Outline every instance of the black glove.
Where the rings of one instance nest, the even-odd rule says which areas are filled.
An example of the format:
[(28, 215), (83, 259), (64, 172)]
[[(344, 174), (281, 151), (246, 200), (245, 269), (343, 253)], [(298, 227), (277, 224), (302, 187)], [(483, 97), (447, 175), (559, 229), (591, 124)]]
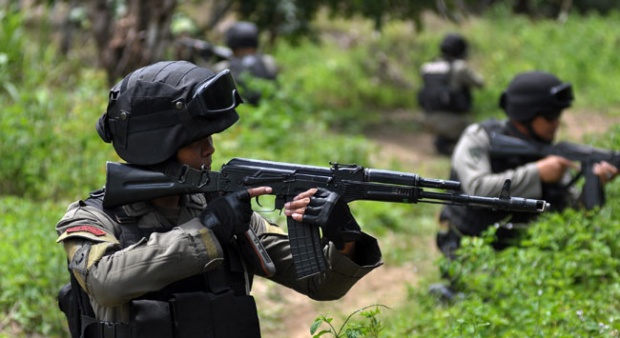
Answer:
[(251, 207), (251, 199), (247, 190), (241, 190), (212, 200), (203, 211), (200, 216), (200, 220), (205, 226), (213, 231), (220, 242), (227, 243), (233, 236), (242, 234), (249, 229), (249, 225), (253, 211)]
[(357, 223), (350, 211), (348, 204), (341, 199), (339, 194), (323, 188), (318, 188), (317, 192), (311, 197), (303, 217), (303, 222), (321, 227), (323, 232), (323, 237), (334, 243), (336, 248), (340, 250), (344, 248), (344, 243), (354, 241), (360, 237), (361, 233), (360, 227)]

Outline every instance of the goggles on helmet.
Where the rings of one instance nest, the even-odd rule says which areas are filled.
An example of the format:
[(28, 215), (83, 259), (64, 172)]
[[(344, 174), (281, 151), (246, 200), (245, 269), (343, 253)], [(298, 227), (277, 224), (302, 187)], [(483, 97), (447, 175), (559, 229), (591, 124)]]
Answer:
[(220, 72), (197, 84), (194, 88), (191, 103), (193, 106), (198, 105), (198, 111), (193, 111), (198, 115), (205, 115), (211, 113), (218, 113), (228, 111), (233, 109), (243, 102), (241, 97), (236, 87), (235, 82), (229, 69), (225, 69)]
[(555, 100), (555, 102), (562, 105), (570, 103), (574, 98), (572, 89), (572, 85), (569, 83), (562, 83), (562, 84), (552, 87), (550, 91), (551, 98)]

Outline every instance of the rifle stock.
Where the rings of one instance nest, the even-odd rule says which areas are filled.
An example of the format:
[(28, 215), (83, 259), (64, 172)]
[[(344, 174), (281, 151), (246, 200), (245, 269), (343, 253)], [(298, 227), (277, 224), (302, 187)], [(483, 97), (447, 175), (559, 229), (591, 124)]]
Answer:
[[(107, 162), (107, 179), (103, 203), (106, 208), (167, 196), (183, 194), (221, 192), (227, 193), (259, 186), (270, 186), (275, 197), (275, 207), (280, 210), (287, 201), (291, 200), (299, 193), (311, 188), (322, 187), (339, 193), (346, 202), (361, 200), (403, 203), (429, 203), (484, 207), (502, 210), (539, 213), (548, 209), (548, 204), (543, 200), (528, 199), (509, 196), (510, 180), (506, 182), (504, 189), (499, 197), (489, 197), (468, 195), (457, 193), (460, 188), (460, 182), (436, 179), (426, 179), (414, 174), (387, 170), (369, 169), (356, 165), (341, 165), (334, 162), (331, 167), (321, 167), (248, 159), (236, 158), (223, 165), (220, 172), (197, 170), (184, 166), (181, 175), (173, 175), (137, 166), (112, 162)], [(287, 221), (292, 253), (296, 271), (299, 278), (304, 278), (326, 270), (327, 264), (324, 257), (320, 240), (319, 228), (295, 221), (289, 217)], [(450, 192), (427, 191), (423, 188), (444, 189)]]
[(567, 142), (559, 142), (553, 145), (539, 144), (533, 144), (519, 138), (495, 133), (491, 133), (490, 137), (491, 143), (489, 153), (492, 158), (518, 156), (524, 156), (536, 158), (542, 158), (551, 155), (560, 156), (570, 160), (580, 162), (581, 166), (580, 172), (571, 183), (575, 182), (580, 175), (583, 175), (585, 179), (582, 198), (585, 209), (591, 209), (605, 205), (605, 192), (598, 176), (593, 173), (593, 165), (598, 162), (605, 161), (617, 167), (620, 167), (620, 152), (597, 148), (584, 145)]

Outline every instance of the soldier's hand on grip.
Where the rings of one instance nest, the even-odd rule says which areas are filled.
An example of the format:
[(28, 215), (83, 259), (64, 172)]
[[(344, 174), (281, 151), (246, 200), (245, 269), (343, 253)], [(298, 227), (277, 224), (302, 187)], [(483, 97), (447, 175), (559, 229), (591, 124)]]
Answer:
[(307, 207), (303, 216), (303, 221), (309, 224), (321, 226), (324, 237), (334, 243), (337, 249), (342, 250), (345, 242), (355, 241), (361, 234), (361, 230), (359, 226), (350, 211), (348, 204), (341, 199), (339, 194), (319, 187), (316, 192), (310, 198), (310, 202)]
[(250, 193), (246, 190), (241, 190), (215, 199), (209, 203), (200, 215), (200, 219), (202, 223), (213, 231), (220, 242), (228, 242), (235, 235), (241, 235), (249, 229), (249, 224), (253, 211), (251, 207), (251, 198)]

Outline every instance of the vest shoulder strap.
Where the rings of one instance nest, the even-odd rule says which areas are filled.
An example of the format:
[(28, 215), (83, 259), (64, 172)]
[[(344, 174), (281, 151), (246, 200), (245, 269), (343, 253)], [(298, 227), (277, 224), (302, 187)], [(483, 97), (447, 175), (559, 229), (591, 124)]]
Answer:
[(119, 240), (123, 248), (138, 242), (144, 235), (137, 225), (138, 219), (137, 217), (128, 215), (122, 206), (114, 208), (103, 208), (103, 202), (104, 188), (91, 193), (89, 197), (85, 201), (84, 199), (85, 204), (96, 208), (102, 211), (121, 226), (121, 234)]

